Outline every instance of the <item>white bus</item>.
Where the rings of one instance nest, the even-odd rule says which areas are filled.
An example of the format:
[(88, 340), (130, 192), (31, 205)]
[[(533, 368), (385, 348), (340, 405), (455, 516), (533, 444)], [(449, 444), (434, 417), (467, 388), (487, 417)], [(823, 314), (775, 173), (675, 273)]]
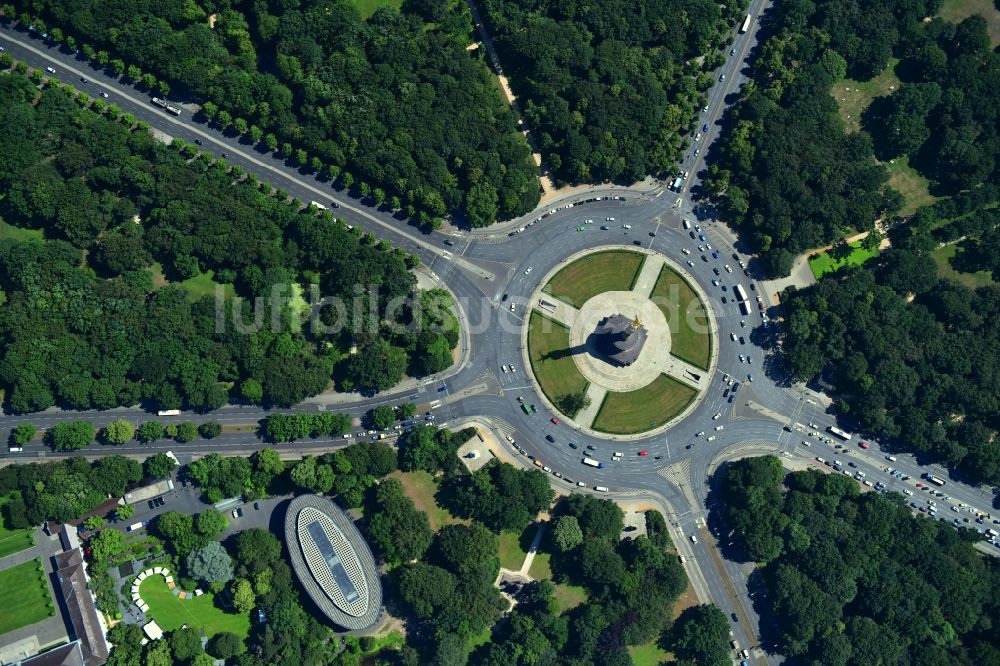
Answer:
[(734, 291), (739, 301), (748, 301), (747, 295), (741, 284), (737, 284), (734, 288)]
[(827, 428), (829, 432), (838, 438), (844, 441), (850, 441), (852, 438), (852, 434), (846, 432), (834, 426), (831, 426)]
[(311, 205), (322, 211), (327, 209), (327, 207), (320, 203), (316, 201), (310, 201)]
[(746, 33), (748, 30), (752, 19), (751, 15), (748, 14), (745, 19), (740, 29), (740, 33)]
[(170, 409), (166, 410), (159, 410), (157, 413), (158, 416), (178, 416), (182, 414), (181, 410), (177, 409)]
[(582, 459), (582, 463), (589, 466), (597, 468), (604, 468), (604, 464), (602, 462), (586, 457)]
[(593, 488), (597, 491), (602, 492), (607, 492), (610, 490), (606, 487), (602, 486), (596, 486)]

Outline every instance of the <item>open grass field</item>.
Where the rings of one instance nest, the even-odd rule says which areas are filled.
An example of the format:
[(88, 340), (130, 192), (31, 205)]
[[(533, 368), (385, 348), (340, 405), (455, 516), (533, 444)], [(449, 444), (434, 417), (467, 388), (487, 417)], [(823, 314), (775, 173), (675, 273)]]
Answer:
[(992, 45), (995, 49), (1000, 43), (1000, 12), (996, 8), (992, 0), (944, 0), (939, 16), (949, 21), (957, 24), (969, 16), (976, 14), (983, 16), (987, 22)]
[(711, 355), (711, 339), (709, 322), (704, 304), (684, 278), (668, 266), (664, 265), (651, 293), (651, 297), (666, 318), (671, 336), (671, 345), (670, 354), (702, 369), (708, 369)]
[(528, 571), (529, 576), (536, 580), (551, 579), (553, 574), (550, 564), (550, 554), (546, 552), (538, 551), (533, 558), (532, 563)]
[[(34, 546), (34, 539), (32, 529), (9, 529), (6, 525), (1, 512), (0, 514), (0, 557), (4, 557), (9, 555)], [(0, 510), (7, 501), (9, 501), (10, 496), (0, 498)]]
[(41, 562), (38, 558), (0, 571), (0, 586), (5, 598), (4, 603), (0, 605), (0, 635), (40, 621), (55, 615), (55, 609), (48, 591)]
[(950, 261), (959, 250), (959, 245), (955, 243), (940, 247), (931, 252), (937, 266), (937, 271), (939, 276), (962, 284), (970, 288), (990, 285), (994, 284), (991, 273), (987, 271), (980, 271), (973, 273), (961, 272), (952, 267)]
[(394, 471), (390, 476), (399, 480), (403, 485), (405, 494), (413, 501), (417, 509), (426, 513), (432, 530), (436, 531), (445, 525), (459, 523), (465, 524), (469, 522), (455, 517), (451, 513), (438, 505), (435, 499), (437, 485), (433, 477), (422, 469), (410, 472)]
[(592, 426), (597, 431), (614, 434), (630, 434), (645, 431), (665, 423), (681, 412), (692, 402), (698, 393), (695, 389), (667, 375), (661, 375), (646, 387), (630, 392), (611, 392), (607, 393)]
[(671, 654), (659, 648), (655, 640), (645, 644), (634, 646), (629, 646), (627, 649), (632, 659), (634, 666), (656, 666), (669, 660)]
[(837, 260), (832, 257), (829, 252), (822, 252), (808, 260), (810, 268), (817, 279), (820, 279), (823, 275), (833, 272), (846, 265), (850, 265), (855, 266), (860, 265), (878, 254), (877, 248), (869, 250), (861, 246), (861, 240), (850, 244), (852, 251), (845, 259)]
[(158, 575), (149, 577), (142, 582), (139, 590), (141, 597), (150, 607), (149, 614), (165, 632), (185, 626), (202, 628), (209, 637), (222, 632), (230, 632), (244, 638), (248, 635), (250, 624), (249, 616), (245, 614), (226, 613), (215, 606), (212, 593), (207, 592), (200, 596), (182, 600), (172, 594), (163, 577)]
[[(526, 552), (521, 546), (521, 540), (523, 535), (510, 531), (502, 531), (499, 536), (500, 548), (499, 552), (500, 566), (506, 569), (514, 571), (520, 570), (526, 556)], [(528, 530), (534, 530), (534, 526), (529, 526)]]
[(629, 291), (634, 283), (644, 259), (644, 255), (626, 250), (611, 250), (588, 255), (571, 263), (556, 273), (542, 290), (578, 309), (595, 295), (608, 291)]
[[(155, 263), (148, 269), (152, 272), (154, 288), (159, 288), (168, 284), (173, 284), (183, 289), (188, 293), (191, 300), (195, 301), (204, 296), (214, 296), (217, 284), (212, 280), (213, 272), (209, 270), (189, 279), (179, 282), (173, 283), (167, 280), (159, 263)], [(230, 297), (234, 295), (233, 285), (224, 285), (226, 297)]]
[(889, 95), (900, 86), (900, 80), (893, 71), (900, 60), (896, 58), (891, 58), (886, 68), (871, 80), (862, 82), (849, 79), (844, 79), (833, 86), (832, 93), (838, 105), (840, 115), (849, 131), (859, 131), (861, 127), (861, 115), (875, 97)]
[(0, 218), (0, 241), (8, 239), (20, 242), (33, 239), (41, 240), (43, 237), (43, 232), (39, 229), (26, 229), (10, 225)]
[(888, 184), (901, 193), (904, 199), (904, 204), (899, 214), (904, 217), (914, 214), (920, 207), (933, 204), (938, 198), (929, 193), (929, 181), (910, 166), (907, 157), (904, 156), (883, 164), (889, 176)]
[(565, 613), (569, 611), (583, 603), (589, 598), (585, 588), (575, 585), (561, 583), (554, 585), (555, 591), (554, 595), (556, 600), (559, 605), (559, 613)]
[(362, 18), (367, 20), (380, 8), (384, 6), (390, 7), (399, 10), (402, 4), (402, 0), (351, 0), (351, 4), (355, 7)]
[(529, 319), (528, 340), (529, 355), (533, 373), (547, 398), (554, 403), (560, 396), (585, 391), (589, 384), (578, 369), (573, 358), (569, 354), (559, 357), (559, 353), (569, 349), (569, 329), (559, 323), (533, 311)]

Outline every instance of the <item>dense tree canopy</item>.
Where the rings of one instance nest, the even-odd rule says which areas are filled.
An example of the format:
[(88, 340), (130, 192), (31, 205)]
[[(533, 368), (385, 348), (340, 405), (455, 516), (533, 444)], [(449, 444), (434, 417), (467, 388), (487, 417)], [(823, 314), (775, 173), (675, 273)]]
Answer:
[[(663, 174), (675, 164), (684, 145), (678, 136), (689, 127), (701, 108), (700, 94), (711, 82), (698, 58), (725, 39), (745, 3), (739, 2), (723, 6), (709, 0), (614, 0), (592, 3), (486, 0), (481, 3), (507, 75), (551, 171), (562, 181), (638, 180), (650, 173)], [(709, 56), (707, 70), (714, 66), (717, 60)]]
[[(202, 158), (189, 161), (185, 152), (78, 104), (59, 88), (38, 89), (23, 76), (13, 73), (0, 79), (0, 215), (8, 224), (39, 231), (0, 241), (0, 380), (9, 409), (25, 413), (57, 405), (81, 409), (103, 409), (148, 400), (164, 408), (217, 409), (232, 399), (287, 406), (331, 388), (374, 391), (390, 388), (408, 371), (419, 374), (442, 369), (429, 359), (444, 340), (448, 365), (458, 334), (437, 333), (436, 322), (421, 323), (413, 314), (422, 299), (410, 271), (416, 260), (351, 230), (325, 213), (323, 218), (269, 194), (271, 190)], [(318, 280), (321, 295), (353, 300), (358, 286), (377, 295), (375, 308), (346, 306), (348, 321), (336, 321), (336, 308), (323, 308), (314, 326), (303, 326), (288, 302), (294, 289)], [(83, 432), (59, 438), (59, 448), (79, 448)], [(133, 436), (118, 424), (107, 433), (115, 444)], [(252, 309), (252, 301), (232, 295), (263, 298), (268, 308)], [(143, 442), (157, 438), (153, 426), (138, 433)], [(393, 298), (404, 300), (405, 307), (389, 310)], [(198, 436), (185, 425), (178, 435)], [(217, 305), (213, 291), (228, 296)]]
[[(1000, 659), (993, 629), (1000, 615), (997, 593), (1000, 588), (1000, 572), (993, 558), (980, 556), (970, 545), (978, 535), (923, 516), (914, 517), (900, 494), (860, 493), (856, 481), (839, 474), (824, 474), (815, 470), (795, 472), (782, 479), (780, 462), (775, 458), (734, 461), (724, 473), (722, 502), (726, 525), (749, 556), (762, 561), (766, 596), (783, 653), (807, 663), (858, 666), (880, 663), (916, 663), (981, 664)], [(772, 530), (778, 542), (766, 552), (759, 550), (757, 535)], [(775, 502), (768, 512), (762, 512), (760, 502), (747, 502), (747, 494)]]
[[(289, 144), (283, 154), (302, 164), (311, 156), (333, 166), (346, 185), (358, 178), (367, 187), (398, 194), (405, 203), (436, 217), (450, 211), (467, 211), (471, 222), (481, 224), (531, 211), (539, 199), (540, 187), (527, 144), (477, 51), (466, 50), (473, 24), (465, 3), (439, 3), (433, 19), (426, 18), (420, 3), (404, 3), (402, 13), (386, 6), (364, 21), (349, 0), (233, 4), (218, 12), (216, 2), (193, 1), (182, 5), (152, 2), (127, 9), (96, 0), (80, 0), (69, 5), (57, 1), (22, 5), (94, 48), (107, 50), (205, 101), (205, 112), (222, 126), (253, 127), (268, 134), (267, 145)], [(127, 244), (126, 238), (115, 237), (110, 244)]]
[(454, 475), (439, 495), (447, 507), (460, 516), (473, 518), (497, 532), (505, 529), (519, 532), (525, 529), (535, 518), (539, 512), (548, 508), (554, 496), (547, 474), (537, 469), (523, 469), (497, 461), (492, 461), (481, 469), (469, 475)]

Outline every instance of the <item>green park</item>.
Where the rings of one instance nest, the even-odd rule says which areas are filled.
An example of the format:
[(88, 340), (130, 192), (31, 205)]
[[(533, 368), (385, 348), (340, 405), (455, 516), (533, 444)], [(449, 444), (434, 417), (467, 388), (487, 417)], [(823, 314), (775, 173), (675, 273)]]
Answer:
[(162, 576), (154, 575), (143, 580), (140, 586), (140, 596), (148, 605), (150, 610), (147, 614), (166, 632), (185, 626), (202, 629), (208, 637), (224, 632), (230, 632), (245, 639), (249, 632), (249, 616), (245, 613), (228, 613), (217, 607), (214, 595), (208, 592), (199, 596), (194, 596), (182, 599), (170, 589)]
[(569, 330), (564, 325), (536, 312), (531, 313), (528, 328), (528, 344), (532, 371), (544, 394), (554, 404), (561, 396), (586, 392), (588, 383), (577, 367), (569, 351)]
[(8, 527), (2, 513), (3, 506), (9, 502), (12, 497), (8, 496), (0, 499), (0, 557), (5, 557), (12, 554), (33, 546), (34, 540), (31, 529), (26, 528), (20, 529), (12, 529)]

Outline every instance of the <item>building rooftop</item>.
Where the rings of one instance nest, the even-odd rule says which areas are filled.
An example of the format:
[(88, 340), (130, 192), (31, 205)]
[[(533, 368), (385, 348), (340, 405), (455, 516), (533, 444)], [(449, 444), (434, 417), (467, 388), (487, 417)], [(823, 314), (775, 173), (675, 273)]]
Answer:
[(644, 346), (647, 339), (647, 331), (638, 318), (631, 319), (621, 314), (615, 314), (600, 321), (594, 333), (598, 338), (598, 350), (611, 362), (620, 366), (627, 366), (632, 364), (636, 361)]
[(13, 663), (17, 666), (85, 666), (85, 661), (81, 646), (81, 642), (77, 640)]
[(349, 517), (328, 499), (314, 495), (305, 495), (292, 500), (285, 515), (285, 535), (293, 568), (310, 597), (331, 621), (345, 629), (362, 630), (374, 624), (381, 612), (382, 594), (378, 571), (368, 545)]
[(109, 647), (96, 605), (89, 589), (82, 552), (78, 547), (54, 556), (56, 567), (57, 588), (65, 603), (72, 626), (73, 633), (78, 640), (86, 666), (98, 666), (107, 660), (109, 653)]

